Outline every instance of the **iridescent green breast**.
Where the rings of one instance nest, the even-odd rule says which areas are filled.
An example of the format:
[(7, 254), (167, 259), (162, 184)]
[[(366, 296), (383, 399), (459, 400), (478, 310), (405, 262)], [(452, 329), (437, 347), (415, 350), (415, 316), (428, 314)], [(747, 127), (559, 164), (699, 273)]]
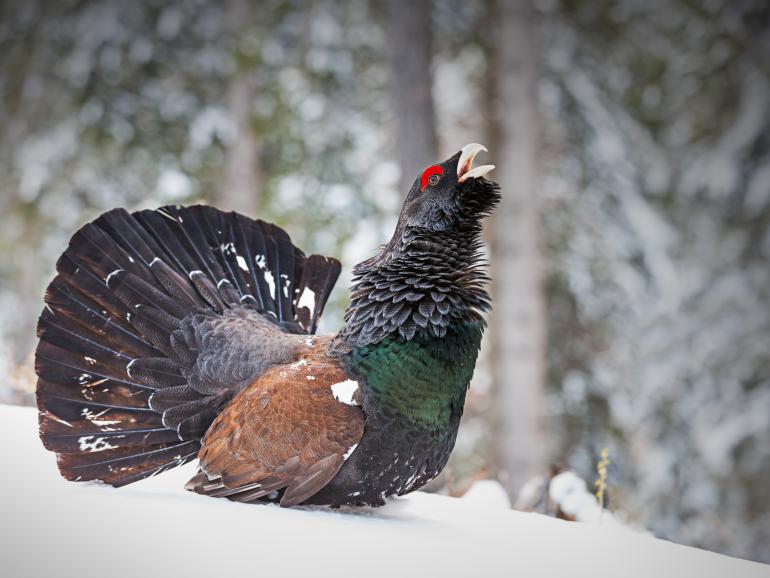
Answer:
[(382, 505), (387, 497), (404, 494), (419, 488), (439, 474), (445, 465), (454, 445), (468, 385), (472, 376), (480, 344), (483, 325), (478, 322), (463, 322), (449, 328), (443, 338), (419, 334), (408, 342), (397, 336), (388, 337), (379, 343), (356, 348), (342, 358), (346, 373), (358, 382), (363, 391), (363, 408), (366, 420), (363, 438), (335, 478), (306, 503), (331, 504)]
[(467, 388), (473, 373), (482, 335), (482, 324), (465, 322), (451, 327), (445, 336), (440, 338), (426, 334), (419, 334), (407, 342), (397, 336), (391, 336), (378, 343), (357, 348), (352, 351), (348, 360), (349, 365), (354, 374), (361, 377), (365, 390), (365, 399), (373, 406), (364, 410), (380, 410), (406, 417), (408, 421), (430, 430), (440, 429), (461, 413)]

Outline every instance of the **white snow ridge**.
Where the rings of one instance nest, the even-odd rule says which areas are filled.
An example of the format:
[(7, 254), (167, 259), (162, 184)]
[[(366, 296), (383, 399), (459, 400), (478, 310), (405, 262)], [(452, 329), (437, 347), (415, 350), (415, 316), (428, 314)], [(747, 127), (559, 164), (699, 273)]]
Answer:
[[(272, 505), (246, 505), (185, 492), (182, 485), (196, 472), (193, 463), (118, 490), (106, 486), (68, 482), (59, 477), (54, 454), (44, 450), (38, 438), (37, 415), (34, 409), (0, 405), (0, 460), (7, 475), (0, 475), (0, 577), (11, 578), (46, 576), (89, 578), (115, 578), (149, 576), (196, 578), (258, 576), (336, 578), (359, 575), (363, 578), (426, 576), (445, 578), (604, 578), (739, 578), (770, 577), (769, 567), (674, 544), (621, 528), (561, 521), (537, 514), (517, 512), (504, 507), (506, 500), (490, 499), (488, 490), (471, 492), (473, 499), (459, 499), (417, 492), (394, 500), (384, 508), (331, 510), (318, 508), (283, 509)], [(82, 441), (87, 451), (102, 444), (96, 439)]]

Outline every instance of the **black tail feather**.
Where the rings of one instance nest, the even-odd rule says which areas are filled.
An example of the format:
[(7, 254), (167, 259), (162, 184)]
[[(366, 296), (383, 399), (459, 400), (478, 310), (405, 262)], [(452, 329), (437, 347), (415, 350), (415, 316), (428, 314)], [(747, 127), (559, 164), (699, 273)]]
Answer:
[(301, 275), (297, 275), (299, 282), (295, 295), (293, 304), (299, 324), (313, 335), (317, 330), (319, 321), (325, 305), (340, 273), (341, 269), (339, 261), (318, 255), (311, 255), (305, 262)]
[(206, 429), (229, 398), (218, 394), (203, 395), (190, 388), (180, 366), (195, 362), (195, 352), (176, 347), (181, 319), (199, 313), (215, 314), (237, 307), (251, 307), (289, 332), (314, 333), (323, 308), (339, 273), (339, 262), (316, 255), (306, 257), (279, 227), (205, 206), (169, 207), (130, 214), (122, 209), (110, 211), (77, 232), (56, 265), (58, 274), (46, 291), (46, 306), (39, 320), (36, 368), (39, 377), (37, 391), (41, 436), (46, 447), (58, 454), (61, 473), (70, 480), (99, 480), (119, 487), (194, 459)]

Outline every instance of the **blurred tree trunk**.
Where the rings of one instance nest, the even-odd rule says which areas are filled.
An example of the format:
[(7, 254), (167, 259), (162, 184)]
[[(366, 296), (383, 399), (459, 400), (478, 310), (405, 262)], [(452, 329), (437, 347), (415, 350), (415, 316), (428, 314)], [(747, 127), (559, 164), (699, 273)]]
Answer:
[(538, 110), (536, 101), (537, 57), (533, 8), (530, 0), (494, 0), (490, 5), (490, 22), (493, 31), (489, 71), (490, 151), (498, 166), (495, 174), (502, 187), (502, 202), (491, 222), (490, 232), (494, 309), (490, 317), (490, 357), (496, 401), (496, 454), (508, 491), (513, 499), (527, 479), (542, 472), (545, 447), (541, 422), (544, 390), (546, 321), (539, 238), (539, 217), (537, 191), (537, 154), (539, 142)]
[(227, 9), (229, 32), (234, 40), (236, 67), (227, 88), (227, 101), (229, 111), (237, 132), (227, 151), (224, 185), (219, 194), (217, 202), (223, 210), (234, 210), (249, 216), (255, 217), (259, 211), (262, 188), (262, 168), (260, 160), (260, 147), (251, 125), (251, 114), (255, 93), (253, 70), (247, 66), (243, 66), (238, 57), (239, 39), (253, 22), (255, 4), (247, 0), (228, 0)]
[(430, 2), (425, 1), (413, 2), (409, 0), (389, 0), (391, 59), (391, 89), (396, 117), (395, 155), (401, 171), (400, 188), (402, 193), (406, 193), (420, 170), (437, 161), (437, 150), (433, 103), (431, 91), (431, 23)]

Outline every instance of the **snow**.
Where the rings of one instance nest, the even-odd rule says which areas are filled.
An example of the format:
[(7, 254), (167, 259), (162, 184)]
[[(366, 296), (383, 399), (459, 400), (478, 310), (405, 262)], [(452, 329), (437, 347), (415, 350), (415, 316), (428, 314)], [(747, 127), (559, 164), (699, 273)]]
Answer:
[(611, 513), (603, 510), (594, 495), (588, 489), (585, 481), (570, 470), (557, 475), (551, 480), (548, 489), (550, 499), (566, 514), (581, 522), (600, 523), (605, 526), (615, 526), (620, 524)]
[(73, 484), (58, 477), (54, 456), (43, 449), (37, 438), (35, 410), (0, 405), (0, 430), (4, 476), (0, 476), (0, 528), (0, 575), (9, 578), (25, 576), (187, 576), (346, 576), (354, 574), (367, 577), (432, 575), (436, 576), (621, 577), (770, 577), (770, 567), (669, 543), (621, 528), (565, 522), (536, 514), (507, 510), (494, 484), (484, 482), (472, 490), (467, 500), (416, 492), (379, 509), (336, 511), (321, 509), (282, 509), (276, 506), (246, 505), (194, 495), (181, 488), (194, 469), (192, 464), (120, 490), (92, 484)]
[(501, 484), (492, 480), (479, 480), (474, 483), (467, 492), (463, 495), (463, 499), (467, 504), (471, 504), (476, 507), (492, 507), (507, 510), (511, 508), (510, 499)]

